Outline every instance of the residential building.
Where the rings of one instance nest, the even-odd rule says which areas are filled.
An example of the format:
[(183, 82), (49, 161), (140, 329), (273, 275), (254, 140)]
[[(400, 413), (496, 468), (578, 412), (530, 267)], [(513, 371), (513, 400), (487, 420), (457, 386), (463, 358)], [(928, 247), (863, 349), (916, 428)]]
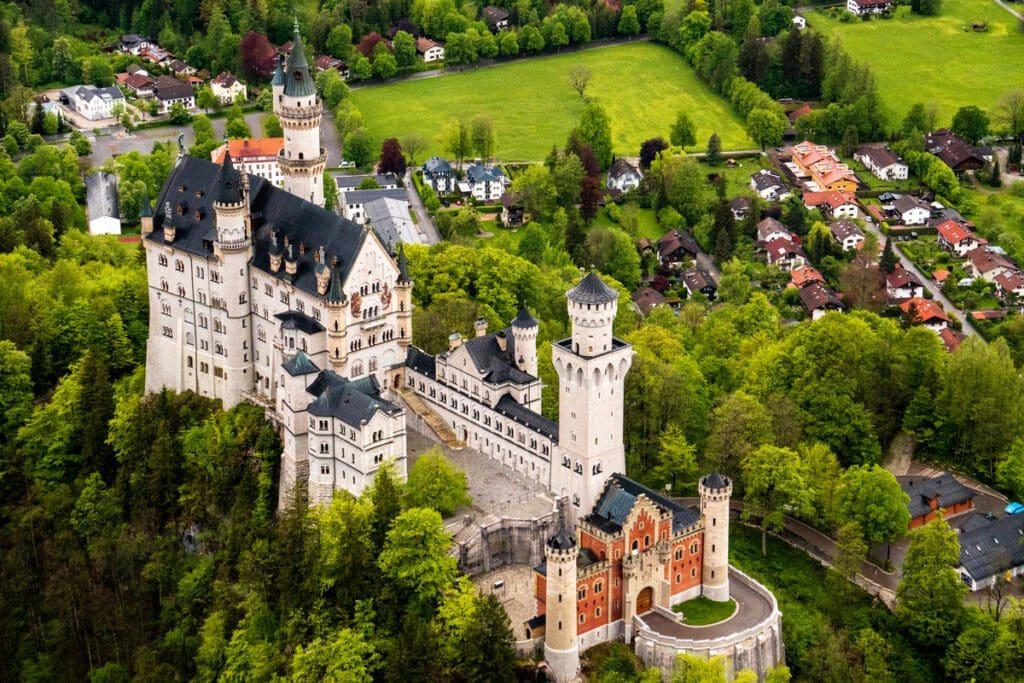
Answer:
[(235, 76), (228, 72), (220, 72), (217, 76), (210, 81), (210, 85), (211, 93), (219, 100), (221, 104), (228, 105), (234, 103), (240, 96), (243, 101), (247, 98), (247, 86), (243, 83)]
[(391, 199), (408, 203), (408, 196), (405, 188), (394, 188), (392, 189), (372, 189), (368, 190), (350, 189), (339, 190), (339, 205), (342, 215), (349, 219), (358, 223), (364, 223), (366, 219), (366, 213), (365, 206), (371, 202), (381, 199)]
[(925, 225), (931, 215), (931, 208), (928, 203), (916, 197), (907, 194), (903, 194), (893, 202), (894, 219), (898, 220), (904, 225)]
[(803, 199), (805, 206), (809, 209), (819, 209), (827, 218), (838, 219), (846, 218), (853, 219), (859, 217), (859, 204), (854, 194), (845, 192), (803, 192)]
[(740, 221), (746, 218), (750, 211), (753, 205), (753, 201), (747, 197), (737, 197), (730, 202), (730, 208), (732, 212), (734, 220)]
[(898, 265), (891, 273), (886, 274), (886, 293), (890, 303), (897, 303), (907, 299), (924, 296), (924, 288), (918, 277), (911, 271)]
[(374, 230), (383, 244), (391, 251), (395, 251), (400, 243), (413, 244), (422, 242), (411, 215), (407, 198), (396, 199), (387, 197), (382, 197), (368, 202), (364, 206), (364, 213), (366, 221)]
[(856, 192), (859, 182), (855, 174), (847, 165), (842, 163), (832, 149), (824, 145), (818, 145), (809, 141), (804, 141), (791, 147), (791, 160), (798, 171), (811, 180), (811, 191), (828, 192)]
[(819, 271), (813, 267), (808, 265), (802, 265), (790, 271), (791, 280), (788, 286), (800, 289), (810, 284), (815, 283), (823, 285), (827, 282)]
[(798, 12), (794, 12), (792, 22), (794, 27), (799, 30), (803, 30), (806, 29), (807, 24), (804, 16)]
[(801, 288), (799, 294), (801, 302), (811, 316), (812, 321), (818, 320), (830, 311), (843, 311), (846, 307), (836, 293), (822, 284), (815, 281)]
[(850, 12), (858, 16), (863, 16), (873, 14), (882, 14), (892, 9), (895, 4), (894, 0), (847, 0), (846, 8)]
[(938, 246), (943, 249), (954, 253), (961, 258), (965, 257), (967, 253), (979, 247), (979, 241), (972, 232), (963, 225), (952, 220), (946, 220), (936, 226)]
[(645, 316), (649, 314), (652, 309), (665, 303), (665, 296), (660, 292), (650, 287), (641, 287), (632, 294), (633, 301), (639, 313)]
[(386, 173), (382, 174), (360, 174), (354, 175), (334, 174), (333, 177), (340, 192), (360, 189), (363, 183), (371, 179), (376, 183), (377, 187), (372, 189), (395, 189), (399, 188), (397, 176), (393, 173)]
[(971, 277), (980, 278), (993, 283), (998, 275), (1017, 271), (1016, 265), (1009, 259), (991, 248), (984, 248), (980, 247), (966, 253), (965, 269)]
[(959, 482), (952, 474), (944, 473), (935, 477), (913, 476), (897, 476), (901, 489), (909, 496), (908, 507), (911, 517), (908, 528), (912, 530), (924, 525), (936, 518), (941, 510), (946, 519), (974, 510), (974, 492)]
[(863, 245), (864, 239), (864, 234), (860, 227), (849, 219), (843, 219), (830, 223), (830, 230), (833, 237), (843, 250), (847, 251), (859, 249)]
[(491, 202), (499, 200), (510, 181), (499, 166), (475, 163), (466, 168), (466, 176), (469, 187), (469, 192), (474, 199), (481, 202)]
[(118, 183), (116, 175), (100, 171), (85, 176), (86, 200), (86, 211), (89, 231), (91, 235), (106, 234), (121, 234), (121, 224), (118, 197)]
[(949, 318), (938, 304), (931, 300), (921, 297), (913, 297), (902, 302), (899, 307), (902, 312), (910, 321), (914, 325), (920, 325), (932, 330), (938, 332), (949, 325)]
[(428, 185), (440, 195), (456, 192), (457, 184), (456, 174), (447, 160), (440, 157), (434, 156), (427, 160), (423, 166), (422, 173), (424, 184)]
[(135, 55), (139, 55), (141, 51), (147, 49), (153, 45), (149, 38), (136, 34), (125, 34), (120, 36), (119, 46), (121, 52), (128, 53)]
[(416, 40), (416, 46), (417, 52), (423, 59), (425, 63), (429, 63), (444, 60), (444, 44), (425, 37), (418, 37)]
[(153, 97), (155, 81), (148, 74), (137, 72), (126, 76), (123, 83), (124, 87), (139, 97)]
[(1005, 305), (1012, 298), (1014, 303), (1024, 302), (1024, 273), (1015, 270), (1013, 271), (1005, 272), (995, 276), (994, 281), (996, 285), (996, 295)]
[(168, 113), (175, 104), (180, 104), (187, 110), (195, 109), (195, 92), (192, 86), (171, 76), (161, 76), (156, 79), (153, 87), (154, 95), (159, 104), (160, 113)]
[(606, 187), (624, 192), (638, 187), (643, 177), (643, 175), (639, 168), (628, 162), (624, 159), (620, 158), (615, 160), (608, 172)]
[(947, 129), (941, 129), (925, 135), (925, 150), (937, 156), (958, 175), (962, 175), (966, 172), (980, 169), (984, 167), (988, 161), (986, 157), (986, 150), (974, 146), (967, 143), (961, 138)]
[(171, 61), (167, 68), (180, 80), (184, 80), (196, 73), (196, 69), (180, 59), (176, 59)]
[(124, 110), (126, 100), (120, 89), (115, 86), (99, 87), (88, 85), (85, 85), (70, 89), (71, 93), (70, 104), (76, 112), (91, 121), (95, 121), (114, 117), (118, 109)]
[(482, 18), (488, 25), (493, 32), (502, 31), (508, 29), (509, 12), (504, 8), (492, 6), (485, 6), (482, 11)]
[(757, 224), (757, 242), (761, 244), (765, 244), (777, 239), (785, 239), (792, 240), (793, 236), (790, 230), (776, 219), (771, 217), (766, 217)]
[(279, 163), (279, 159), (284, 147), (284, 138), (255, 138), (251, 139), (231, 139), (211, 152), (211, 158), (214, 163), (221, 164), (228, 153), (239, 171), (262, 177), (278, 187), (283, 187), (284, 182)]
[(521, 226), (524, 222), (525, 216), (524, 206), (520, 198), (510, 192), (505, 192), (501, 197), (502, 210), (501, 217), (502, 224), (506, 227), (516, 227)]
[(983, 590), (995, 584), (996, 581), (1004, 577), (1010, 579), (1024, 574), (1024, 514), (1012, 514), (1002, 518), (983, 523), (959, 533), (960, 555), (958, 570), (971, 591)]
[(964, 333), (954, 330), (948, 326), (940, 330), (938, 335), (948, 353), (953, 353), (959, 348), (965, 337)]
[(907, 179), (909, 174), (909, 168), (901, 158), (884, 145), (862, 145), (855, 151), (854, 159), (860, 162), (876, 177), (883, 180), (898, 180)]
[(315, 64), (318, 72), (324, 72), (332, 69), (339, 72), (343, 79), (347, 79), (349, 74), (348, 67), (343, 61), (328, 55), (323, 55), (315, 59)]
[(773, 202), (782, 200), (789, 196), (790, 192), (788, 187), (783, 181), (780, 175), (773, 171), (762, 169), (751, 175), (750, 188), (759, 195), (762, 199)]
[(775, 238), (766, 243), (765, 247), (766, 257), (768, 265), (775, 265), (786, 270), (792, 270), (807, 263), (807, 258), (801, 246), (786, 238)]
[(715, 301), (717, 290), (717, 283), (713, 275), (709, 272), (697, 266), (693, 266), (682, 273), (682, 281), (687, 291), (692, 298), (698, 292), (706, 297), (708, 301)]
[(674, 230), (665, 234), (658, 242), (658, 259), (660, 266), (667, 269), (671, 268), (676, 269), (680, 268), (685, 261), (693, 259), (702, 252), (695, 239), (689, 233), (678, 230)]

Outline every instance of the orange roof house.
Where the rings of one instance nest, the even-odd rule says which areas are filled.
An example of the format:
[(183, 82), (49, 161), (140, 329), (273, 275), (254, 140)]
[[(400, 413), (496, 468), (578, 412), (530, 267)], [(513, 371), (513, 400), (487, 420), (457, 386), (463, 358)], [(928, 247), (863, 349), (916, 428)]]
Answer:
[(906, 315), (910, 315), (912, 308), (916, 311), (912, 323), (928, 327), (937, 331), (949, 325), (949, 318), (938, 304), (922, 297), (912, 297), (899, 305), (900, 310)]

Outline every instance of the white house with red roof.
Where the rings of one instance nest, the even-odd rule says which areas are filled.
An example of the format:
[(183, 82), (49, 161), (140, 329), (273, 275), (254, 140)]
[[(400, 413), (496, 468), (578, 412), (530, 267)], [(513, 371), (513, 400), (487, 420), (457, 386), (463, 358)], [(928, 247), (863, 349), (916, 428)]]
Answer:
[(1014, 296), (1017, 301), (1024, 301), (1024, 274), (1019, 271), (1009, 271), (995, 276), (996, 296), (1005, 303), (1008, 295)]
[(949, 219), (936, 226), (938, 237), (938, 245), (943, 249), (954, 253), (961, 258), (966, 256), (968, 252), (979, 247), (979, 241), (970, 230), (963, 225)]
[(931, 300), (920, 297), (913, 297), (900, 304), (900, 310), (911, 319), (912, 324), (926, 327), (938, 333), (949, 325), (949, 318), (938, 304)]
[(966, 254), (965, 268), (972, 277), (981, 278), (989, 282), (995, 283), (995, 278), (1001, 274), (1017, 271), (1016, 265), (1005, 256), (990, 248), (982, 248), (978, 247)]
[(792, 270), (807, 263), (807, 258), (801, 246), (786, 238), (776, 238), (767, 243), (765, 247), (767, 263), (770, 265), (776, 265), (787, 270)]
[(916, 297), (922, 297), (924, 292), (924, 288), (918, 277), (913, 272), (898, 266), (893, 272), (886, 274), (886, 290), (889, 301), (893, 303)]
[(788, 286), (800, 289), (806, 286), (814, 283), (821, 284), (825, 284), (825, 279), (819, 271), (810, 265), (803, 265), (790, 270), (791, 280)]
[(823, 214), (834, 219), (850, 218), (848, 219), (858, 218), (860, 207), (855, 195), (849, 192), (833, 191), (823, 192), (803, 192), (803, 200), (807, 209), (820, 209)]

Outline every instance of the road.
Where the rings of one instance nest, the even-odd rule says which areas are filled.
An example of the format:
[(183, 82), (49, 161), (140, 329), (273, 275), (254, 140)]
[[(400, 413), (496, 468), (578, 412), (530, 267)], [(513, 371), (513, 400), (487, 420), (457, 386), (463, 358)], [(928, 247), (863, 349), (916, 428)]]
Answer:
[(442, 239), (417, 192), (412, 178), (413, 168), (409, 167), (406, 171), (403, 181), (407, 190), (410, 206), (416, 215), (419, 230), (423, 234), (427, 244), (435, 244), (441, 242)]
[(1010, 7), (1002, 0), (994, 0), (997, 4), (1015, 17), (1019, 20), (1024, 21), (1024, 15), (1023, 15), (1014, 9)]
[[(966, 335), (976, 335), (976, 331), (971, 324), (969, 317), (949, 300), (933, 280), (929, 278), (906, 257), (898, 247), (898, 243), (893, 242), (893, 245), (903, 267), (915, 274), (923, 285), (925, 289), (931, 293), (934, 300), (942, 304), (943, 308), (946, 312), (956, 312), (962, 323), (962, 332)], [(880, 245), (884, 245), (886, 237), (874, 222), (864, 221), (867, 228), (877, 236)]]

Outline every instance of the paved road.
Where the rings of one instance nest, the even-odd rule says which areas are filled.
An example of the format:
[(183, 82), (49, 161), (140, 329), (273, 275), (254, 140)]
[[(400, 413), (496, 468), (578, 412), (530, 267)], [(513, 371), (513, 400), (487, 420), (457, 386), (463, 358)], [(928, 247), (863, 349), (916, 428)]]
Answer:
[(406, 171), (403, 181), (406, 187), (410, 206), (415, 213), (418, 223), (417, 227), (424, 237), (426, 244), (435, 244), (441, 242), (442, 239), (432, 219), (429, 215), (421, 199), (416, 191), (412, 176), (414, 169), (410, 166)]
[(737, 611), (727, 620), (714, 625), (702, 626), (691, 626), (674, 621), (657, 612), (649, 612), (639, 618), (653, 631), (676, 638), (691, 640), (709, 640), (748, 629), (765, 621), (772, 614), (772, 605), (769, 597), (749, 584), (735, 572), (730, 571), (730, 596), (737, 602)]
[[(934, 281), (917, 268), (902, 252), (897, 242), (892, 243), (903, 267), (915, 274), (923, 285), (932, 295), (934, 300), (940, 302), (946, 312), (955, 312), (962, 323), (962, 332), (966, 335), (975, 335), (976, 332), (971, 323), (969, 317), (948, 299)], [(884, 246), (886, 237), (874, 222), (865, 221), (866, 227), (877, 236), (880, 245)]]
[(1000, 6), (1019, 20), (1024, 21), (1024, 16), (1020, 13), (1006, 4), (1003, 0), (995, 0), (996, 4)]

